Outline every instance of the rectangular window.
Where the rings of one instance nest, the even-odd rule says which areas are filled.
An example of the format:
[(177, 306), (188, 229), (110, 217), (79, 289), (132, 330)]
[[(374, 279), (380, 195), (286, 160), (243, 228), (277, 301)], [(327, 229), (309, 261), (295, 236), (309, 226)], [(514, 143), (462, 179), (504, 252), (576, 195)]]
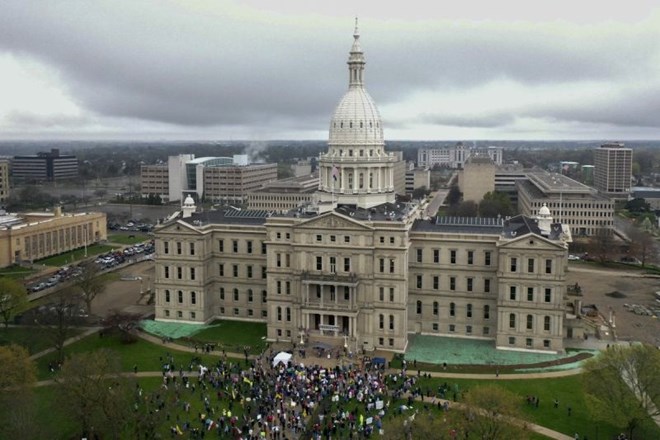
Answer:
[(382, 302), (384, 302), (384, 287), (380, 287), (379, 290), (379, 300)]
[(511, 257), (510, 262), (510, 271), (512, 272), (516, 272), (517, 270), (517, 258), (513, 257)]
[(350, 236), (344, 236), (344, 243), (350, 243)]
[(169, 268), (168, 266), (164, 266), (164, 278), (169, 278)]
[(239, 269), (238, 265), (234, 264), (232, 267), (233, 277), (238, 277)]
[(528, 261), (528, 265), (527, 272), (530, 273), (534, 273), (535, 260), (533, 258), (529, 258)]
[(344, 260), (344, 271), (346, 272), (350, 272), (351, 270), (351, 259), (347, 257), (345, 257)]
[(455, 326), (454, 324), (450, 324), (449, 327), (449, 331), (450, 333), (454, 333), (455, 331)]
[(196, 275), (195, 270), (195, 268), (190, 268), (190, 278), (191, 280), (195, 280)]
[(421, 249), (417, 249), (416, 252), (416, 258), (418, 263), (421, 263), (423, 259), (423, 250)]
[(384, 258), (380, 258), (379, 261), (379, 271), (382, 273), (384, 273), (385, 269), (385, 260)]
[(250, 240), (246, 242), (247, 249), (246, 249), (248, 254), (252, 254), (253, 250), (253, 242)]
[(287, 232), (285, 235), (286, 240), (290, 240), (290, 233)]
[(434, 276), (433, 279), (433, 289), (438, 290), (439, 288), (439, 276)]
[(432, 326), (433, 331), (437, 331), (439, 330), (439, 326), (438, 323), (433, 323)]
[(544, 348), (549, 348), (550, 346), (550, 340), (543, 340), (543, 344)]
[(189, 243), (189, 251), (190, 255), (195, 255), (195, 243)]
[(467, 304), (466, 313), (466, 317), (468, 318), (472, 318), (472, 304)]
[(490, 293), (491, 289), (491, 280), (489, 279), (484, 279), (484, 292), (486, 293)]
[(395, 261), (394, 259), (390, 259), (390, 273), (394, 273), (395, 271)]
[(233, 253), (238, 253), (238, 240), (232, 240), (232, 247)]
[(451, 291), (455, 291), (456, 289), (456, 277), (453, 277), (453, 276), (449, 278), (449, 287)]
[(550, 288), (545, 288), (544, 299), (545, 302), (548, 303), (552, 302), (552, 289)]
[(191, 292), (191, 304), (196, 304), (196, 292)]
[(163, 243), (163, 248), (164, 254), (169, 254), (169, 242), (165, 241)]
[(291, 263), (290, 264), (291, 255), (287, 253), (286, 255), (285, 253), (285, 267), (290, 267)]
[(224, 252), (224, 240), (220, 239), (222, 240), (218, 240), (218, 244), (219, 252)]
[(261, 302), (264, 303), (268, 302), (267, 301), (267, 292), (268, 291), (264, 290), (262, 292), (262, 298)]
[(472, 251), (468, 251), (467, 254), (467, 263), (468, 265), (472, 265), (474, 262), (474, 252)]
[(390, 330), (394, 330), (394, 315), (389, 315), (389, 328)]
[(394, 346), (394, 340), (393, 338), (389, 338), (389, 346)]
[(472, 327), (471, 325), (467, 325), (466, 328), (466, 334), (472, 334)]
[(381, 314), (379, 316), (379, 329), (384, 329), (384, 316), (385, 315)]
[(347, 286), (345, 286), (344, 289), (344, 300), (347, 301), (350, 299), (350, 288)]
[(248, 278), (252, 278), (253, 274), (252, 267), (251, 265), (248, 265), (246, 269), (247, 269), (247, 276)]
[(456, 264), (456, 259), (457, 251), (455, 250), (450, 250), (450, 263), (452, 264)]
[(177, 277), (178, 279), (182, 279), (183, 278), (182, 271), (183, 273), (182, 267), (177, 267)]
[(320, 270), (319, 271), (323, 269), (323, 265), (322, 258), (321, 256), (317, 256), (316, 259), (316, 270)]
[(512, 313), (512, 314), (509, 315), (509, 326), (511, 329), (515, 329), (516, 325), (516, 315)]
[(468, 292), (472, 292), (473, 290), (473, 278), (467, 278), (467, 290)]
[(330, 241), (332, 242), (336, 242), (336, 237), (335, 235), (331, 235), (330, 237)]
[(433, 252), (433, 259), (434, 263), (439, 263), (440, 261), (440, 250), (438, 249), (434, 249)]
[(182, 254), (182, 243), (180, 242), (176, 242), (177, 255), (178, 254)]
[(225, 299), (225, 291), (224, 287), (221, 287), (220, 290), (220, 299), (223, 300)]
[(276, 267), (281, 267), (282, 265), (282, 260), (281, 255), (280, 253), (276, 253)]
[(183, 303), (183, 293), (182, 291), (178, 291), (178, 303)]
[(534, 288), (532, 287), (528, 287), (527, 290), (527, 301), (534, 301)]
[(483, 327), (483, 335), (489, 335), (490, 333), (490, 328), (488, 327)]
[(485, 251), (484, 256), (484, 263), (486, 266), (490, 266), (491, 264), (491, 251)]
[(393, 244), (391, 245), (395, 244), (395, 239), (394, 237), (390, 237), (389, 240), (390, 244)]
[(253, 316), (253, 309), (248, 309), (248, 316)]
[(248, 289), (248, 302), (253, 302), (253, 291), (252, 289)]
[(322, 240), (322, 236), (321, 234), (317, 234), (316, 236), (316, 240), (317, 242), (321, 242)]
[(262, 242), (261, 249), (262, 247), (262, 251), (261, 253), (265, 255), (267, 252), (267, 244), (264, 242)]
[(394, 302), (394, 288), (390, 288), (389, 296), (390, 298), (390, 302)]
[(239, 315), (239, 313), (240, 313), (238, 308), (234, 308), (233, 311), (234, 315)]
[(235, 288), (233, 291), (233, 297), (234, 301), (239, 301), (239, 290)]
[(291, 293), (291, 285), (290, 281), (286, 281), (285, 286), (285, 293), (288, 295), (292, 294)]
[(181, 311), (177, 311), (177, 316), (178, 318), (182, 318), (183, 316), (183, 312)]
[(329, 256), (330, 271), (331, 273), (335, 273), (337, 272), (336, 263), (336, 257), (332, 256), (330, 258)]
[(277, 294), (281, 294), (282, 292), (281, 280), (280, 282), (279, 279), (276, 283), (276, 288)]
[(222, 263), (221, 262), (218, 266), (219, 272), (219, 276), (224, 276), (224, 264)]
[(379, 240), (381, 244), (384, 244), (385, 242), (385, 237), (381, 236)]
[(266, 266), (262, 266), (261, 269), (261, 275), (262, 279), (266, 279), (267, 277), (267, 268)]
[(382, 345), (380, 346), (384, 345), (384, 338), (381, 337), (377, 340), (379, 341), (379, 345)]
[(515, 301), (516, 299), (516, 286), (510, 286), (510, 300)]
[(546, 259), (545, 262), (545, 273), (547, 274), (551, 274), (552, 272), (552, 260), (550, 259)]
[(526, 346), (529, 348), (533, 347), (532, 346), (532, 339), (530, 338), (526, 338)]
[(419, 289), (423, 288), (422, 287), (422, 275), (417, 275), (416, 278), (416, 287)]
[(267, 310), (262, 310), (261, 313), (262, 318), (267, 318)]
[(165, 290), (165, 302), (170, 302), (170, 292), (169, 290)]

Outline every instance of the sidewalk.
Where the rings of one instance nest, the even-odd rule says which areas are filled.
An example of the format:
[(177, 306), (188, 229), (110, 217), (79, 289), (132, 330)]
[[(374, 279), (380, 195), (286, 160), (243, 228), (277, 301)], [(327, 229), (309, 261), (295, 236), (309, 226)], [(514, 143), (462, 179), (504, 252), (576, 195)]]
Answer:
[[(92, 327), (76, 336), (70, 338), (65, 341), (63, 345), (65, 347), (82, 339), (101, 330), (101, 327)], [(55, 351), (55, 348), (50, 348), (34, 354), (30, 356), (30, 359), (33, 360), (37, 359)]]

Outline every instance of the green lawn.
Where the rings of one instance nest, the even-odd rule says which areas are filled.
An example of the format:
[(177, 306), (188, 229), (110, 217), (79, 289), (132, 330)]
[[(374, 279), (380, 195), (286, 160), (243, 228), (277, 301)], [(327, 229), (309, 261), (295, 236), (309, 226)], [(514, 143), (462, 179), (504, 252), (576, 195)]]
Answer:
[(36, 272), (36, 270), (29, 268), (18, 266), (12, 266), (0, 269), (0, 277), (7, 277), (15, 279), (23, 279)]
[[(4, 328), (4, 325), (0, 329), (0, 345), (8, 345), (12, 343), (23, 346), (28, 350), (30, 354), (34, 354), (49, 348), (52, 346), (51, 340), (49, 337), (50, 329), (42, 327), (14, 327)], [(73, 328), (69, 330), (71, 338), (84, 330)]]
[[(85, 259), (85, 248), (81, 248), (75, 250), (36, 261), (36, 263), (58, 267), (73, 263), (77, 261)], [(117, 246), (94, 244), (87, 247), (87, 257), (105, 253), (117, 248)]]
[[(463, 380), (438, 378), (424, 379), (420, 381), (422, 388), (437, 391), (438, 386), (446, 382), (452, 390), (458, 385), (458, 400), (461, 393), (477, 385), (496, 384), (516, 394), (520, 397), (521, 406), (531, 422), (571, 436), (577, 432), (583, 439), (585, 435), (590, 439), (609, 439), (620, 433), (621, 429), (609, 424), (593, 420), (586, 407), (580, 375), (560, 378), (511, 380)], [(640, 438), (660, 438), (660, 429), (649, 419), (644, 429), (648, 437), (641, 436), (642, 428), (638, 433)], [(525, 403), (527, 396), (537, 396), (539, 400), (539, 409)], [(559, 402), (559, 408), (555, 410), (553, 403), (556, 398)], [(445, 397), (453, 400), (453, 391)], [(568, 416), (568, 406), (570, 406), (572, 415)]]
[(151, 238), (145, 233), (132, 232), (130, 233), (120, 233), (108, 235), (108, 242), (126, 245), (132, 245), (146, 241)]
[[(215, 364), (220, 358), (219, 354), (213, 355), (206, 355), (177, 351), (164, 346), (157, 345), (140, 339), (133, 343), (129, 344), (122, 343), (117, 336), (112, 335), (101, 337), (97, 334), (93, 334), (65, 348), (65, 356), (71, 353), (92, 352), (101, 348), (113, 349), (122, 358), (122, 370), (127, 371), (133, 371), (133, 367), (137, 364), (139, 371), (161, 371), (163, 363), (162, 359), (166, 359), (168, 352), (173, 358), (176, 366), (188, 371), (191, 360), (195, 357), (199, 357), (202, 363), (209, 365)], [(51, 378), (52, 374), (48, 368), (48, 364), (56, 358), (56, 354), (52, 353), (37, 360), (37, 368), (39, 380)], [(241, 361), (233, 358), (234, 363)]]
[(255, 354), (261, 353), (267, 346), (265, 339), (266, 333), (266, 324), (264, 323), (224, 320), (220, 320), (212, 323), (213, 327), (201, 331), (188, 338), (181, 338), (182, 343), (188, 344), (196, 342), (209, 342), (218, 344), (218, 347), (232, 352), (243, 353), (244, 347), (250, 347), (250, 353)]

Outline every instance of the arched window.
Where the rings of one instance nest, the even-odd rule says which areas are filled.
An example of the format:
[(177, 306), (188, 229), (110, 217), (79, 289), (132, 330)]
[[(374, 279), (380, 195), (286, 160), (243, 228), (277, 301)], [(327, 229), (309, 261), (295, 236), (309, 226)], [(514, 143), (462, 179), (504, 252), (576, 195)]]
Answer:
[(418, 300), (416, 303), (416, 312), (417, 314), (421, 314), (422, 312), (422, 302)]

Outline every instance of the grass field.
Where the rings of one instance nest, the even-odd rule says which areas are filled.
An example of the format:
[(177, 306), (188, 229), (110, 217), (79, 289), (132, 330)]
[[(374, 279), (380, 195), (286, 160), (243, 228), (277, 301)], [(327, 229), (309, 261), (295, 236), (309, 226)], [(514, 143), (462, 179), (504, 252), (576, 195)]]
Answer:
[(108, 235), (108, 242), (113, 243), (127, 245), (132, 245), (146, 241), (151, 238), (147, 234), (135, 232), (124, 234), (120, 233)]
[[(139, 339), (135, 343), (126, 344), (122, 343), (117, 335), (108, 335), (101, 337), (97, 334), (93, 334), (65, 348), (65, 356), (72, 353), (92, 352), (102, 348), (110, 349), (116, 352), (122, 359), (122, 370), (131, 372), (136, 364), (139, 371), (161, 371), (163, 363), (162, 359), (166, 359), (168, 354), (174, 358), (174, 365), (188, 372), (191, 361), (194, 357), (200, 357), (202, 364), (213, 365), (220, 359), (220, 355), (204, 355), (195, 353), (183, 352), (171, 349), (166, 346), (161, 346)], [(48, 365), (58, 357), (54, 352), (37, 360), (38, 380), (51, 379), (53, 374), (49, 370)], [(236, 362), (241, 362), (237, 359), (232, 360)]]
[[(620, 433), (621, 429), (606, 423), (594, 421), (589, 413), (585, 402), (581, 379), (579, 375), (560, 378), (513, 380), (473, 380), (432, 378), (419, 380), (423, 389), (431, 388), (435, 392), (441, 384), (447, 383), (452, 391), (458, 386), (457, 397), (459, 401), (462, 393), (478, 385), (496, 384), (518, 395), (524, 412), (530, 421), (568, 435), (580, 434), (580, 438), (598, 439), (610, 439)], [(649, 418), (643, 429), (648, 436), (641, 435), (642, 429), (638, 433), (641, 438), (660, 438), (660, 430)], [(539, 398), (539, 408), (525, 403), (527, 396), (535, 396)], [(555, 410), (554, 405), (555, 398), (559, 401), (559, 407)], [(453, 391), (445, 397), (453, 400)], [(571, 416), (568, 415), (568, 407), (571, 407)]]
[[(8, 345), (12, 343), (23, 346), (28, 350), (30, 354), (34, 354), (49, 348), (52, 346), (52, 340), (49, 336), (51, 330), (43, 327), (14, 327), (4, 328), (4, 325), (0, 329), (0, 345)], [(79, 329), (70, 329), (70, 338), (83, 332)]]
[(29, 268), (18, 266), (12, 266), (0, 269), (0, 277), (6, 277), (16, 279), (23, 279), (36, 272), (36, 270)]
[(201, 331), (196, 333), (190, 338), (181, 338), (188, 343), (192, 341), (216, 343), (220, 347), (228, 351), (242, 353), (245, 347), (250, 347), (249, 352), (253, 354), (259, 354), (268, 346), (265, 340), (266, 332), (266, 323), (261, 323), (225, 320), (220, 320), (212, 323), (213, 327)]
[[(36, 263), (43, 264), (47, 266), (53, 266), (58, 267), (74, 263), (74, 262), (85, 259), (85, 248), (81, 248), (68, 252), (36, 261)], [(116, 246), (94, 244), (87, 247), (87, 257), (105, 253), (117, 248)]]

